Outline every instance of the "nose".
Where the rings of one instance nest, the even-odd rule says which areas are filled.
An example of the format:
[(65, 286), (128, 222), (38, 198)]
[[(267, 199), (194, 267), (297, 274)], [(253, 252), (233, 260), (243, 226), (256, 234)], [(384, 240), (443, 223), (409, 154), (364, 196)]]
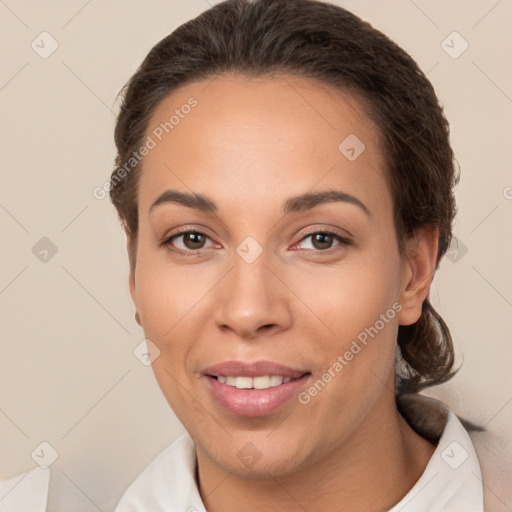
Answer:
[(239, 338), (254, 339), (266, 333), (282, 331), (290, 327), (292, 320), (290, 308), (290, 291), (278, 276), (278, 270), (271, 267), (264, 251), (255, 261), (249, 263), (235, 253), (233, 267), (221, 282), (221, 286), (216, 287), (216, 301), (215, 320), (220, 329), (233, 331)]

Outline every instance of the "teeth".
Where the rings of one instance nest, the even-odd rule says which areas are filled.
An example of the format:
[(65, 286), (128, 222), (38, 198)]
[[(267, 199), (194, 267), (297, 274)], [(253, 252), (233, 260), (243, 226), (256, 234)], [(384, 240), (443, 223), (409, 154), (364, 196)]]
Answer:
[(250, 377), (235, 377), (235, 386), (239, 389), (249, 389), (253, 387), (252, 382), (252, 378)]
[(240, 389), (266, 389), (288, 383), (292, 380), (290, 377), (276, 376), (258, 376), (253, 378), (245, 376), (223, 376), (219, 375), (217, 378), (219, 382), (224, 383), (230, 386)]
[(270, 377), (268, 376), (260, 376), (252, 378), (252, 386), (256, 389), (266, 389), (271, 386), (270, 385)]
[(229, 376), (231, 377), (226, 377), (226, 384), (231, 386), (236, 387), (236, 377), (233, 377)]

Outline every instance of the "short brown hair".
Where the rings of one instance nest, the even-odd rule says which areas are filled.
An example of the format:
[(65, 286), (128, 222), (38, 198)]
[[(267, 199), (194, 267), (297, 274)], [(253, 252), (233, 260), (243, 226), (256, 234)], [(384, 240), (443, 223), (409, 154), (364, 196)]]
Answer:
[[(449, 246), (452, 235), (452, 224), (456, 211), (453, 189), (459, 178), (455, 171), (453, 154), (449, 140), (449, 127), (431, 83), (409, 55), (381, 32), (345, 9), (315, 0), (229, 0), (218, 4), (181, 26), (154, 46), (123, 90), (123, 99), (115, 130), (115, 141), (117, 148), (116, 167), (111, 176), (110, 197), (132, 244), (129, 250), (131, 264), (135, 265), (138, 224), (137, 193), (140, 164), (120, 180), (118, 172), (142, 143), (151, 116), (158, 104), (177, 88), (191, 82), (210, 78), (229, 72), (252, 76), (265, 76), (282, 73), (302, 76), (352, 94), (362, 99), (368, 114), (381, 130), (387, 167), (387, 178), (394, 204), (394, 220), (401, 254), (407, 238), (423, 225), (439, 226), (439, 245), (436, 267)], [(427, 299), (423, 302), (421, 318), (413, 325), (399, 327), (398, 342), (403, 359), (398, 378), (398, 394), (411, 393), (448, 380), (453, 375), (454, 351), (449, 329)]]

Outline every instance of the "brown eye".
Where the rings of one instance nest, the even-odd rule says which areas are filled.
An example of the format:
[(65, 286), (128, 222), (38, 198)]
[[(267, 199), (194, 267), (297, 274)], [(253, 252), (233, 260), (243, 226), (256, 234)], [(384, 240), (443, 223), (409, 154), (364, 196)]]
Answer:
[(318, 232), (312, 233), (304, 237), (298, 245), (302, 245), (302, 249), (324, 252), (337, 246), (344, 246), (350, 244), (349, 240), (338, 235), (327, 231), (320, 231)]
[(183, 235), (183, 244), (188, 248), (192, 250), (202, 248), (205, 242), (206, 236), (200, 233), (194, 232), (190, 232)]
[(191, 231), (185, 231), (174, 235), (165, 240), (162, 245), (166, 246), (170, 249), (178, 252), (185, 253), (187, 252), (192, 253), (195, 251), (209, 247), (205, 244), (211, 239), (204, 233), (197, 231), (189, 230)]
[(330, 248), (334, 240), (334, 236), (330, 234), (324, 233), (317, 233), (312, 236), (312, 245), (317, 249), (321, 250)]

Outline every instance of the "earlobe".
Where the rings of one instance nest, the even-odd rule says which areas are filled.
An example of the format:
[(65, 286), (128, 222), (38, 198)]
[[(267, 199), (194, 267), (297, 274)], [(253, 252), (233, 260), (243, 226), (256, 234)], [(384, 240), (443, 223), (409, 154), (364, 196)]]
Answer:
[(128, 253), (129, 259), (129, 268), (130, 266), (129, 275), (129, 289), (130, 293), (135, 309), (135, 319), (138, 324), (141, 325), (140, 316), (137, 310), (136, 292), (135, 277), (135, 263), (133, 253), (133, 242), (129, 234), (127, 232), (127, 243), (126, 245)]
[(438, 248), (438, 244), (439, 230), (437, 226), (429, 225), (420, 227), (410, 239), (406, 243), (406, 253), (404, 267), (404, 278), (400, 302), (402, 307), (399, 317), (399, 325), (410, 325), (416, 322), (421, 316), (423, 302), (428, 296), (431, 283), (435, 273)]
[(130, 294), (134, 303), (135, 306), (135, 279), (134, 270), (132, 269), (130, 269), (129, 276), (129, 286)]
[(140, 326), (142, 326), (140, 315), (137, 309), (136, 295), (135, 288), (135, 282), (134, 271), (130, 269), (129, 282), (130, 293), (135, 308), (135, 312), (134, 316), (136, 323)]

